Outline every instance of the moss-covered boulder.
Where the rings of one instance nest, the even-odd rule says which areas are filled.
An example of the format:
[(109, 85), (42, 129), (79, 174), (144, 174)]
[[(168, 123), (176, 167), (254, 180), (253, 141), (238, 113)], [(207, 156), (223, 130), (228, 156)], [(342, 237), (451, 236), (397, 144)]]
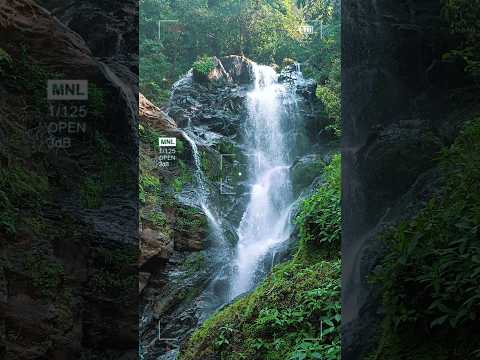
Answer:
[(324, 161), (322, 156), (313, 154), (315, 155), (310, 155), (300, 158), (293, 166), (291, 170), (291, 174), (293, 190), (294, 196), (298, 196), (303, 190), (308, 189), (311, 184), (320, 176), (325, 165)]

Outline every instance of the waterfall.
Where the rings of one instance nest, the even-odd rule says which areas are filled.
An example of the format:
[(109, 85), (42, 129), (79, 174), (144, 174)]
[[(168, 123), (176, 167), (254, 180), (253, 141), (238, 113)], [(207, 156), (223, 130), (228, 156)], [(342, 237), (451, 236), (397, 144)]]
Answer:
[(197, 199), (199, 203), (201, 208), (206, 216), (212, 229), (217, 238), (222, 235), (221, 225), (218, 219), (215, 217), (210, 209), (211, 208), (209, 203), (208, 194), (208, 189), (206, 183), (206, 178), (201, 166), (200, 156), (197, 144), (187, 132), (182, 130), (181, 132), (183, 136), (189, 143), (192, 150), (194, 160), (195, 168), (194, 174), (197, 188)]
[[(233, 201), (221, 199), (215, 180), (209, 179), (203, 169), (202, 150), (214, 146), (224, 135), (218, 135), (194, 121), (199, 119), (196, 113), (203, 105), (193, 97), (189, 98), (184, 113), (184, 128), (178, 130), (191, 149), (193, 162), (193, 184), (177, 195), (180, 203), (201, 209), (208, 219), (209, 234), (215, 241), (209, 242), (202, 255), (205, 260), (204, 273), (188, 274), (173, 263), (167, 279), (173, 279), (179, 283), (185, 282), (185, 290), (194, 285), (200, 292), (192, 299), (184, 299), (175, 306), (175, 316), (166, 334), (173, 336), (204, 321), (213, 313), (236, 297), (252, 289), (272, 268), (285, 252), (284, 246), (293, 232), (292, 217), (297, 200), (293, 197), (291, 178), (292, 163), (302, 150), (296, 149), (298, 131), (304, 129), (303, 118), (300, 114), (300, 99), (296, 93), (297, 86), (304, 81), (299, 66), (287, 69), (281, 78), (271, 67), (253, 64), (252, 69), (254, 77), (254, 85), (241, 85), (242, 102), (246, 92), (246, 112), (240, 112), (238, 119), (243, 121), (234, 138), (240, 154), (238, 161), (248, 160), (247, 164), (242, 164), (242, 172), (247, 168), (247, 181), (242, 176), (238, 197)], [(162, 348), (165, 342), (152, 340), (154, 335), (149, 327), (154, 323), (153, 308), (147, 306), (141, 319), (143, 331), (149, 336), (142, 337), (141, 358), (146, 354), (162, 354), (157, 359), (171, 360), (177, 357), (177, 349), (168, 352)], [(193, 84), (191, 71), (173, 86), (173, 91), (185, 91), (181, 96), (188, 95)], [(227, 218), (232, 212), (231, 207), (236, 207), (233, 218)]]
[(253, 89), (248, 93), (248, 114), (245, 124), (245, 143), (250, 149), (249, 159), (250, 183), (250, 198), (237, 231), (239, 240), (234, 261), (234, 274), (231, 286), (231, 299), (249, 290), (255, 285), (255, 274), (262, 260), (272, 252), (276, 246), (284, 242), (291, 236), (292, 228), (290, 219), (293, 201), (290, 177), (290, 170), (291, 160), (289, 154), (293, 144), (287, 135), (294, 125), (296, 107), (290, 105), (296, 103), (295, 94), (283, 84), (278, 82), (278, 75), (271, 67), (260, 65), (254, 65), (254, 72), (255, 80)]

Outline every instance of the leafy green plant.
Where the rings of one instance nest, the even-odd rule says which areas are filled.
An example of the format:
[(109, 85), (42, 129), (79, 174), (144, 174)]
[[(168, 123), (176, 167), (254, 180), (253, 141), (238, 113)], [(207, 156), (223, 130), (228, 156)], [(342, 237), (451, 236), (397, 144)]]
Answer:
[(139, 189), (139, 199), (142, 204), (152, 203), (156, 202), (157, 198), (161, 192), (161, 185), (159, 179), (151, 175), (145, 174), (141, 172), (140, 174)]
[(150, 220), (154, 223), (153, 224), (159, 228), (163, 228), (167, 225), (167, 221), (166, 217), (164, 213), (159, 211), (154, 211), (151, 215), (150, 213), (149, 220)]
[(191, 338), (181, 355), (182, 360), (202, 358), (207, 354), (215, 353), (223, 359), (255, 358), (276, 359), (339, 359), (340, 349), (340, 260), (329, 262), (321, 261), (308, 266), (297, 260), (277, 266), (271, 275), (252, 293), (224, 309), (206, 322)]
[[(386, 253), (381, 259), (381, 263), (371, 280), (375, 284), (381, 289), (386, 313), (386, 328), (393, 333), (399, 329), (424, 327), (436, 332), (441, 329), (454, 339), (457, 330), (471, 326), (477, 321), (480, 315), (478, 305), (480, 297), (480, 247), (478, 243), (478, 234), (480, 218), (480, 118), (468, 124), (452, 146), (444, 150), (439, 165), (444, 175), (444, 184), (440, 194), (433, 197), (419, 214), (385, 231), (382, 238), (386, 246)], [(460, 330), (457, 335), (464, 337)]]
[(140, 124), (139, 127), (139, 134), (140, 140), (149, 145), (152, 150), (158, 150), (159, 148), (159, 137), (161, 137), (161, 134), (153, 129), (149, 126), (145, 124)]
[(337, 92), (331, 89), (327, 86), (317, 86), (316, 96), (322, 101), (327, 115), (333, 123), (326, 128), (333, 130), (336, 136), (341, 136), (341, 123), (340, 125), (341, 117), (341, 105), (340, 92)]
[(183, 154), (185, 150), (185, 146), (184, 142), (180, 139), (177, 139), (176, 142), (176, 150), (179, 156)]
[(340, 175), (341, 169), (341, 159), (340, 155), (335, 155), (330, 163), (324, 169), (323, 175), (324, 179), (324, 183), (318, 188), (314, 194), (303, 202), (295, 221), (298, 226), (301, 245), (310, 250), (308, 253), (315, 253), (314, 249), (324, 245), (332, 249), (338, 249), (340, 244), (341, 229), (340, 231), (341, 217), (340, 201), (341, 179)]
[(192, 66), (194, 70), (203, 75), (206, 76), (215, 68), (215, 63), (212, 57), (207, 56), (203, 55), (194, 62), (193, 66)]
[(230, 344), (230, 340), (229, 340), (233, 335), (235, 331), (235, 329), (231, 326), (227, 326), (220, 327), (220, 333), (217, 338), (216, 337), (215, 344), (216, 348), (220, 349), (224, 347), (225, 345), (229, 345)]
[(460, 37), (459, 47), (450, 51), (445, 55), (445, 59), (462, 58), (466, 65), (465, 70), (473, 76), (477, 82), (480, 81), (480, 26), (480, 8), (477, 1), (463, 0), (443, 0), (443, 14), (449, 25), (452, 33)]

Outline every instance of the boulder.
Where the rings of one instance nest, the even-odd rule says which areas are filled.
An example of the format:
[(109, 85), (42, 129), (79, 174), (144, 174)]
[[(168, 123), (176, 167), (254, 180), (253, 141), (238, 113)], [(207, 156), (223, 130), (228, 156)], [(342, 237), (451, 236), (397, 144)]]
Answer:
[(162, 233), (146, 227), (140, 234), (140, 252), (139, 267), (143, 270), (153, 269), (153, 270), (167, 262), (173, 250), (173, 242), (167, 236)]
[(140, 122), (144, 122), (147, 123), (156, 129), (163, 130), (172, 130), (177, 128), (176, 124), (174, 120), (167, 114), (160, 109), (148, 100), (143, 94), (139, 93), (139, 116)]
[(248, 84), (254, 82), (254, 76), (253, 67), (254, 63), (249, 59), (243, 56), (233, 55), (228, 56), (220, 58), (224, 68), (229, 75), (235, 83), (242, 84)]
[(213, 57), (214, 66), (212, 70), (207, 74), (200, 72), (194, 68), (192, 73), (194, 81), (200, 83), (210, 83), (221, 84), (231, 82), (231, 77), (226, 71), (221, 61), (217, 57)]
[(278, 78), (279, 82), (285, 83), (291, 86), (295, 86), (297, 94), (298, 94), (305, 98), (310, 100), (315, 98), (317, 86), (317, 82), (312, 79), (305, 79), (302, 74), (298, 70), (298, 68), (296, 64), (285, 66), (281, 72)]
[(312, 154), (303, 157), (296, 161), (291, 170), (291, 175), (293, 186), (293, 191), (295, 196), (299, 196), (302, 190), (310, 188), (309, 187), (322, 172), (325, 165), (325, 159), (319, 154)]
[[(28, 47), (28, 57), (37, 61), (52, 70), (63, 72), (71, 76), (77, 76), (81, 79), (94, 78), (99, 75), (99, 70), (89, 49), (82, 38), (63, 24), (44, 9), (38, 6), (32, 0), (13, 0), (6, 2), (0, 2), (0, 27), (2, 34), (2, 48), (8, 52), (13, 58), (19, 58), (21, 54), (21, 47), (17, 44), (23, 44)], [(35, 42), (31, 35), (35, 33)], [(50, 50), (55, 47), (55, 51)], [(49, 44), (48, 48), (45, 44)]]
[(131, 21), (132, 16), (136, 16), (136, 8), (138, 5), (136, 0), (125, 0), (120, 2), (114, 1), (108, 1), (86, 0), (82, 1), (70, 0), (37, 0), (37, 3), (52, 12), (53, 15), (84, 39), (88, 47), (96, 57), (107, 58), (114, 58), (116, 63), (122, 63), (134, 72), (138, 72), (138, 33), (137, 24)]

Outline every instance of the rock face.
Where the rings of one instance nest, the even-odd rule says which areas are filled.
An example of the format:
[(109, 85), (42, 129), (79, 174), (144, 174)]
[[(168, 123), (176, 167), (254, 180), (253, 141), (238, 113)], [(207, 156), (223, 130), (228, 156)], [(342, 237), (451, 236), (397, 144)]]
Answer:
[(175, 84), (169, 107), (169, 115), (174, 118), (179, 127), (184, 127), (188, 125), (207, 125), (212, 131), (226, 135), (232, 135), (237, 132), (240, 120), (241, 113), (243, 109), (246, 94), (244, 89), (235, 84), (227, 84), (223, 86), (217, 86), (209, 89), (204, 83), (199, 83), (194, 81), (193, 76), (188, 76)]
[[(8, 72), (0, 81), (1, 106), (0, 145), (2, 179), (9, 179), (0, 186), (2, 220), (7, 213), (13, 221), (8, 229), (2, 224), (0, 231), (0, 329), (0, 358), (5, 359), (74, 359), (88, 356), (104, 358), (107, 351), (117, 358), (135, 358), (138, 347), (137, 293), (138, 289), (136, 264), (138, 244), (136, 164), (136, 154), (131, 151), (137, 147), (137, 74), (116, 60), (112, 53), (102, 54), (80, 35), (35, 2), (28, 0), (14, 0), (0, 3), (0, 30), (2, 34), (2, 48), (13, 58)], [(52, 149), (47, 144), (49, 134), (42, 130), (42, 123), (57, 120), (47, 115), (48, 104), (44, 102), (47, 79), (88, 79), (99, 101), (94, 108), (89, 107), (89, 121), (83, 136), (73, 137), (69, 149)], [(18, 184), (18, 175), (24, 180), (23, 196), (19, 197), (13, 191)], [(70, 14), (80, 2), (68, 3)], [(137, 14), (131, 13), (126, 22), (134, 23)], [(108, 182), (103, 171), (107, 168), (111, 171)], [(15, 204), (12, 208), (4, 207), (9, 203)], [(99, 32), (95, 35), (100, 39), (103, 33)], [(66, 2), (56, 2), (65, 7)], [(44, 5), (54, 4), (45, 0)]]
[(232, 55), (230, 56), (222, 57), (221, 61), (226, 71), (230, 76), (233, 81), (238, 84), (249, 84), (254, 81), (253, 62), (244, 56)]
[(199, 83), (215, 83), (223, 85), (226, 83), (234, 83), (238, 85), (246, 85), (251, 84), (254, 80), (254, 68), (253, 70), (254, 63), (249, 59), (243, 56), (231, 55), (220, 58), (213, 57), (214, 67), (207, 76), (193, 69), (193, 80)]
[(133, 0), (120, 1), (116, 0), (99, 2), (94, 0), (81, 1), (71, 0), (66, 1), (52, 0), (38, 0), (39, 4), (52, 12), (52, 14), (73, 31), (81, 36), (90, 50), (98, 57), (114, 59), (116, 64), (121, 64), (127, 67), (134, 73), (138, 73), (138, 37), (137, 20), (132, 21), (137, 14), (138, 2)]
[(167, 114), (150, 102), (143, 94), (139, 93), (139, 121), (149, 124), (153, 127), (160, 130), (172, 130), (177, 128), (176, 124), (174, 120), (170, 118)]
[(147, 271), (150, 269), (151, 271), (158, 267), (161, 267), (170, 257), (173, 251), (173, 242), (166, 236), (162, 233), (151, 229), (152, 228), (144, 228), (140, 234), (140, 253), (139, 266), (141, 270)]
[(378, 235), (386, 224), (397, 221), (417, 208), (425, 194), (435, 192), (435, 179), (431, 176), (439, 149), (452, 141), (458, 128), (458, 119), (447, 116), (450, 112), (448, 97), (449, 90), (461, 84), (461, 76), (453, 79), (451, 75), (462, 71), (442, 61), (441, 57), (449, 41), (441, 15), (441, 2), (426, 0), (411, 2), (349, 0), (343, 2), (343, 50), (342, 54), (343, 124), (343, 227), (342, 242), (343, 282), (342, 288), (343, 360), (359, 360), (373, 347), (380, 320), (378, 299), (366, 279), (382, 252)]
[[(13, 56), (19, 56), (20, 48), (16, 45), (23, 43), (29, 43), (29, 56), (58, 71), (66, 71), (76, 76), (90, 77), (98, 75), (100, 71), (96, 65), (91, 53), (83, 39), (49, 14), (45, 9), (37, 6), (32, 2), (20, 0), (0, 3), (0, 8), (3, 46), (6, 51)], [(59, 46), (58, 51), (54, 52), (44, 46), (45, 42)], [(37, 42), (30, 41), (32, 33), (37, 37)], [(38, 20), (33, 22), (34, 18)]]
[(287, 65), (281, 72), (279, 76), (279, 81), (284, 83), (291, 84), (296, 83), (297, 85), (296, 90), (298, 94), (307, 99), (311, 100), (315, 98), (317, 85), (316, 81), (312, 79), (298, 79), (298, 65)]

